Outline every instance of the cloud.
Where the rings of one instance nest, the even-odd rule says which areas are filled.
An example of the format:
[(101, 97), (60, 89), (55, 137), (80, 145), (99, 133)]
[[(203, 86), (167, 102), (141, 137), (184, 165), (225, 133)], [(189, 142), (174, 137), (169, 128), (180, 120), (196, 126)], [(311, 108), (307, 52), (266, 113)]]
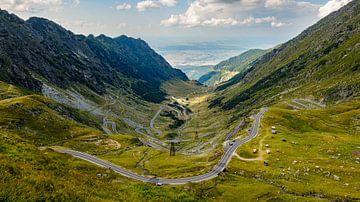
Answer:
[(325, 5), (319, 8), (319, 12), (318, 16), (320, 17), (324, 17), (333, 12), (336, 11), (347, 4), (353, 0), (329, 0)]
[(281, 8), (287, 8), (289, 9), (294, 8), (311, 9), (319, 7), (319, 5), (313, 4), (309, 2), (304, 1), (288, 0), (266, 0), (265, 3), (265, 7), (268, 8), (274, 8), (272, 9)]
[(206, 26), (210, 27), (219, 26), (234, 26), (245, 25), (264, 24), (268, 24), (273, 27), (280, 27), (291, 24), (293, 23), (289, 22), (283, 22), (282, 17), (285, 21), (289, 20), (287, 16), (301, 17), (309, 12), (316, 17), (318, 11), (317, 11), (320, 6), (303, 1), (287, 0), (194, 0), (189, 6), (185, 13), (181, 14), (173, 14), (168, 18), (161, 21), (161, 25), (169, 27), (170, 26), (180, 26), (189, 28), (192, 27)]
[(133, 7), (129, 4), (125, 3), (121, 4), (120, 4), (116, 6), (116, 10), (128, 10), (132, 8)]
[(159, 0), (159, 3), (163, 5), (164, 6), (171, 7), (176, 6), (177, 2), (177, 0)]
[(144, 11), (150, 8), (160, 8), (161, 6), (158, 2), (150, 0), (144, 0), (146, 1), (142, 1), (138, 3), (136, 7), (137, 7), (138, 11)]
[(278, 21), (276, 17), (272, 16), (270, 16), (259, 18), (250, 17), (240, 20), (232, 18), (213, 18), (202, 21), (196, 21), (188, 20), (185, 16), (179, 15), (172, 15), (170, 18), (165, 20), (161, 21), (161, 25), (163, 25), (167, 27), (178, 25), (180, 25), (188, 28), (200, 26), (207, 27), (229, 26), (241, 25), (245, 25), (262, 24), (267, 23), (271, 25), (273, 27), (281, 27), (286, 25), (287, 24), (279, 21)]
[(80, 0), (0, 0), (0, 4), (3, 9), (9, 10), (15, 12), (23, 12), (34, 13), (46, 10), (53, 11), (58, 11), (62, 9), (65, 5), (72, 7), (76, 7), (80, 2)]
[(269, 8), (271, 7), (275, 8), (273, 7), (279, 7), (284, 5), (287, 4), (288, 1), (286, 0), (267, 0), (265, 3), (265, 7)]
[(138, 2), (136, 8), (137, 6), (138, 11), (143, 12), (141, 11), (145, 11), (149, 9), (156, 8), (167, 7), (171, 7), (176, 6), (177, 2), (177, 0), (146, 0)]
[(275, 22), (271, 22), (271, 26), (274, 27), (281, 27), (292, 24), (290, 23), (277, 22), (273, 21)]

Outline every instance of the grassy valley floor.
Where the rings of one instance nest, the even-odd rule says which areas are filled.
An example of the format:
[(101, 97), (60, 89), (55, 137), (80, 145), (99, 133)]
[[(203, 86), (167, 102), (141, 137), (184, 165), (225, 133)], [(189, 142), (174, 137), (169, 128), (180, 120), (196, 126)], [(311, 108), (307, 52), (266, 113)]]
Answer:
[[(148, 176), (175, 178), (195, 175), (208, 172), (217, 163), (223, 152), (223, 143), (225, 136), (237, 126), (240, 121), (244, 121), (239, 130), (232, 138), (243, 138), (248, 135), (247, 129), (253, 121), (251, 117), (243, 117), (222, 113), (216, 109), (208, 110), (206, 106), (207, 97), (191, 97), (183, 103), (192, 109), (193, 113), (182, 138), (193, 138), (195, 129), (202, 133), (216, 130), (214, 134), (198, 141), (202, 143), (211, 142), (215, 144), (207, 144), (200, 153), (180, 154), (170, 157), (168, 152), (156, 150), (141, 144), (136, 133), (126, 134), (122, 133), (105, 135), (100, 130), (101, 123), (91, 114), (67, 108), (48, 99), (2, 83), (1, 85), (0, 118), (0, 201), (24, 201), (53, 200), (80, 201), (239, 201), (282, 201), (296, 200), (300, 201), (359, 200), (360, 196), (360, 140), (359, 136), (360, 122), (360, 101), (356, 100), (325, 107), (315, 105), (305, 108), (312, 103), (302, 101), (303, 107), (292, 100), (285, 101), (270, 107), (263, 119), (260, 133), (258, 137), (238, 149), (226, 171), (216, 178), (205, 182), (174, 186), (157, 186), (128, 179), (111, 171), (72, 157), (54, 152), (49, 146), (61, 146), (89, 153), (140, 174)], [(155, 119), (155, 126), (165, 130), (171, 119)], [(183, 143), (191, 149), (197, 142)], [(81, 123), (91, 123), (99, 128), (89, 127)], [(272, 134), (271, 126), (276, 126), (277, 134)], [(150, 120), (157, 110), (153, 106), (152, 115), (148, 115)], [(223, 122), (220, 126), (214, 125), (217, 119)], [(264, 166), (264, 161), (268, 162), (270, 166)], [(116, 111), (117, 103), (111, 108)]]

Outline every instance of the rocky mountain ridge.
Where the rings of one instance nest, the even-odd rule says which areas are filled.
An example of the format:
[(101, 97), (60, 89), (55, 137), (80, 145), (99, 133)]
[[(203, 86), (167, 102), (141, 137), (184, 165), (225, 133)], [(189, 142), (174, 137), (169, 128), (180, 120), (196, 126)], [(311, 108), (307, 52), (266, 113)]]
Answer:
[(161, 89), (161, 83), (173, 79), (188, 80), (185, 74), (178, 70), (173, 68), (143, 40), (124, 36), (113, 38), (102, 35), (96, 37), (92, 35), (87, 36), (77, 35), (55, 23), (46, 19), (33, 17), (25, 21), (1, 9), (0, 14), (0, 80), (39, 92), (41, 92), (42, 84), (47, 81), (61, 88), (67, 89), (75, 85), (80, 85), (90, 89), (100, 95), (106, 94), (108, 88), (124, 89), (148, 101), (159, 102), (163, 100), (166, 95)]

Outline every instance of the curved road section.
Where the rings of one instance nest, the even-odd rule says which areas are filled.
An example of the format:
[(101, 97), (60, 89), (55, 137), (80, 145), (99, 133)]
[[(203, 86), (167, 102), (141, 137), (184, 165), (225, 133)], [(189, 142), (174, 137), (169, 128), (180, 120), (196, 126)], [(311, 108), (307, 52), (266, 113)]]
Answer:
[(155, 128), (154, 123), (156, 119), (160, 114), (161, 112), (164, 108), (164, 106), (161, 106), (160, 108), (153, 118), (151, 119), (150, 124), (150, 128), (151, 128), (156, 131), (158, 136), (161, 136), (162, 135), (162, 131), (158, 129)]
[(260, 123), (261, 119), (267, 110), (266, 108), (260, 111), (255, 117), (250, 134), (250, 135), (240, 140), (234, 140), (232, 145), (226, 150), (219, 163), (209, 172), (205, 174), (191, 177), (174, 179), (155, 178), (143, 176), (136, 174), (121, 167), (88, 154), (76, 151), (66, 149), (58, 148), (53, 148), (55, 151), (71, 155), (74, 157), (82, 159), (89, 162), (112, 170), (117, 173), (129, 178), (145, 182), (161, 185), (165, 184), (170, 185), (174, 185), (185, 184), (191, 182), (199, 182), (209, 180), (214, 178), (218, 176), (226, 167), (230, 161), (234, 152), (241, 146), (246, 143), (257, 137), (260, 127)]

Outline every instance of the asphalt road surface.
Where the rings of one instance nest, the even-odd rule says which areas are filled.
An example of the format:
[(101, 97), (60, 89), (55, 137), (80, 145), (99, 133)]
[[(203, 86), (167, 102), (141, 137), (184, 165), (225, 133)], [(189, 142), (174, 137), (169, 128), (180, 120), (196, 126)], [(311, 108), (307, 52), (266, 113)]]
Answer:
[(174, 185), (185, 184), (191, 182), (199, 182), (209, 180), (214, 178), (218, 176), (226, 167), (230, 161), (234, 153), (239, 147), (257, 137), (260, 127), (260, 121), (267, 109), (262, 109), (255, 117), (250, 134), (250, 135), (240, 140), (235, 140), (231, 142), (232, 144), (225, 152), (218, 164), (209, 172), (205, 174), (191, 177), (174, 179), (155, 178), (151, 177), (142, 176), (127, 170), (121, 167), (88, 154), (76, 151), (66, 149), (54, 148), (53, 149), (58, 152), (68, 154), (74, 157), (79, 158), (92, 163), (112, 170), (117, 173), (127, 177), (133, 179), (145, 182), (152, 183), (160, 185)]
[(227, 141), (231, 139), (232, 137), (233, 136), (238, 133), (241, 127), (244, 123), (243, 119), (235, 128), (235, 129), (226, 136), (225, 140)]
[(151, 128), (156, 131), (158, 136), (161, 136), (162, 135), (162, 131), (158, 129), (155, 128), (154, 123), (157, 117), (159, 116), (161, 112), (164, 108), (162, 105), (160, 108), (151, 120), (150, 123), (150, 128)]
[(311, 107), (303, 103), (299, 100), (297, 99), (296, 99), (292, 100), (292, 101), (297, 104), (306, 109), (311, 109)]

